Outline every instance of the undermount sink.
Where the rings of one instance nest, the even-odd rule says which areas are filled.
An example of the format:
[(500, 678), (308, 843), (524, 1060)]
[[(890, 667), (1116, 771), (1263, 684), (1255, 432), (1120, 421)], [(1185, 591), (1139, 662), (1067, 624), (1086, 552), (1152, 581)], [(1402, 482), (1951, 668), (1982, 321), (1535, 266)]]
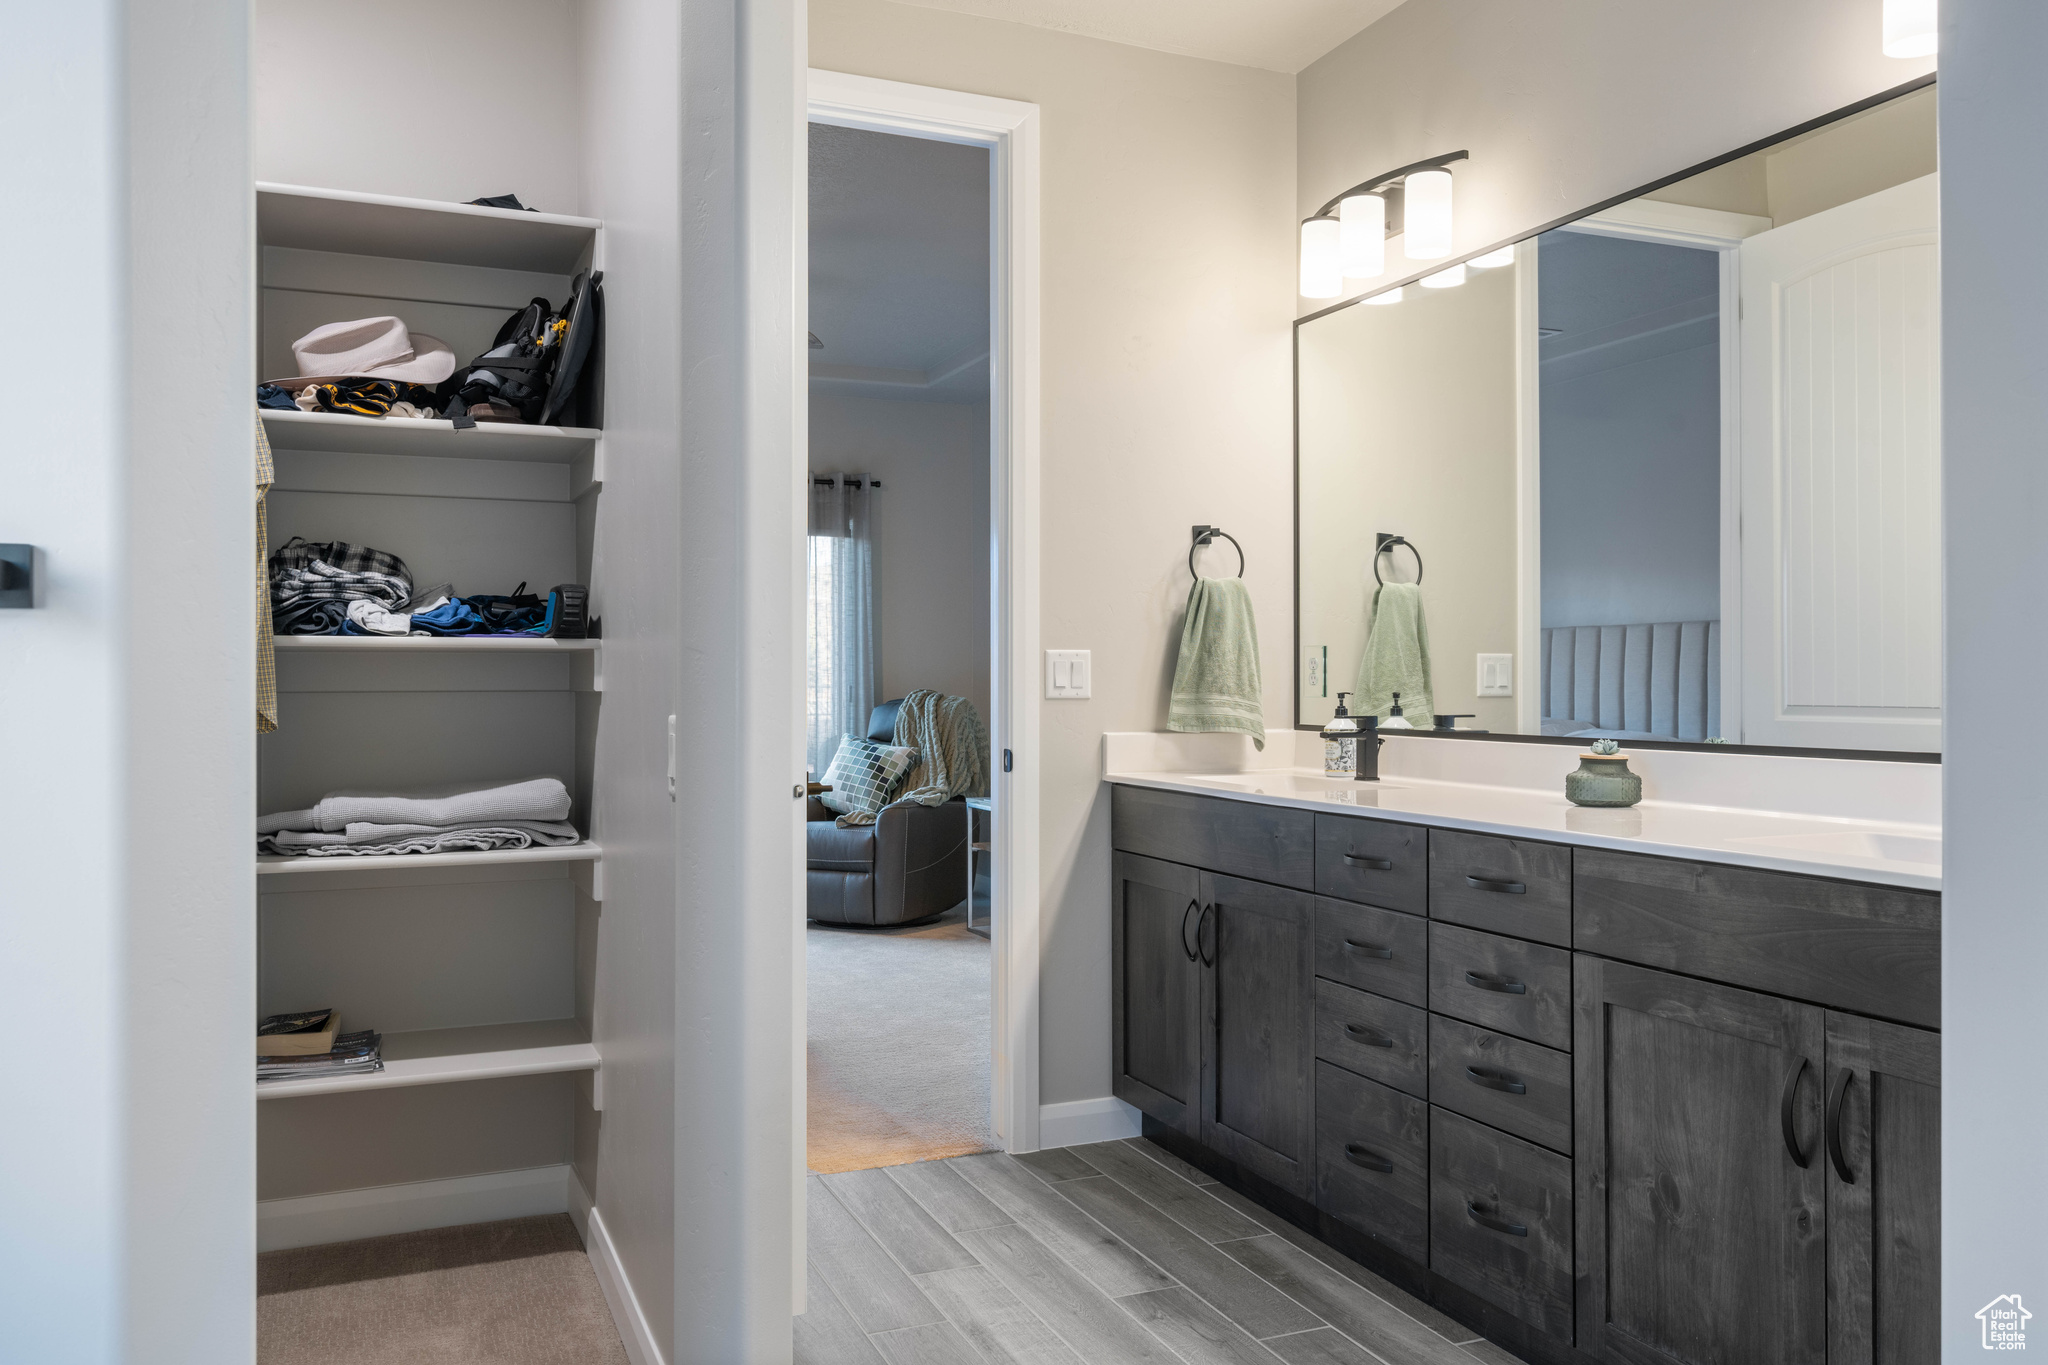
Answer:
[(1749, 837), (1730, 841), (1746, 845), (1919, 864), (1938, 868), (1942, 861), (1942, 840), (1938, 837), (1868, 831), (1832, 831), (1800, 834)]
[(1256, 795), (1267, 795), (1324, 800), (1333, 804), (1363, 806), (1377, 805), (1377, 792), (1394, 788), (1395, 784), (1285, 772), (1269, 772), (1193, 777), (1188, 780), (1204, 785)]

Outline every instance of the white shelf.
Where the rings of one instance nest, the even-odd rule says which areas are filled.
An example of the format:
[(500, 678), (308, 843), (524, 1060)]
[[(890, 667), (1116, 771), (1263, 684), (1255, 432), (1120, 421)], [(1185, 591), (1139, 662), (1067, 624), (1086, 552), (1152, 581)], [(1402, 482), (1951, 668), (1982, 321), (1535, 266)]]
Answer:
[(310, 1078), (257, 1083), (259, 1100), (461, 1082), (504, 1077), (600, 1069), (601, 1059), (583, 1026), (576, 1020), (543, 1021), (386, 1034), (383, 1041), (384, 1070), (365, 1075)]
[(352, 453), (570, 464), (596, 453), (602, 433), (599, 429), (484, 422), (458, 432), (448, 420), (393, 417), (372, 418), (345, 414), (259, 409), (259, 415), (274, 450), (322, 453)]
[(601, 648), (601, 639), (566, 639), (512, 636), (382, 636), (278, 635), (274, 642), (279, 650), (345, 653), (362, 652), (419, 652), (456, 654), (486, 652), (531, 653), (594, 652)]
[(566, 275), (586, 265), (602, 223), (593, 219), (258, 181), (256, 188), (259, 245)]
[(434, 854), (313, 857), (260, 854), (256, 856), (256, 871), (259, 875), (322, 874), (364, 874), (408, 868), (535, 864), (557, 862), (596, 862), (602, 859), (602, 849), (597, 843), (586, 841), (572, 845), (531, 847), (526, 849), (483, 852), (459, 852)]

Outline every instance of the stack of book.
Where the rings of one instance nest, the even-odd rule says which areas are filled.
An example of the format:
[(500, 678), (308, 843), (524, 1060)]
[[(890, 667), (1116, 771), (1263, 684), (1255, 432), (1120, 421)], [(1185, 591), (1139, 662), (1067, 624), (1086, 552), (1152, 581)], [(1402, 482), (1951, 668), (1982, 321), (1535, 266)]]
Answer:
[(257, 1082), (345, 1075), (366, 1075), (382, 1070), (381, 1034), (368, 1030), (345, 1034), (338, 1032), (338, 1013), (333, 1008), (270, 1016), (259, 1023), (257, 1039)]

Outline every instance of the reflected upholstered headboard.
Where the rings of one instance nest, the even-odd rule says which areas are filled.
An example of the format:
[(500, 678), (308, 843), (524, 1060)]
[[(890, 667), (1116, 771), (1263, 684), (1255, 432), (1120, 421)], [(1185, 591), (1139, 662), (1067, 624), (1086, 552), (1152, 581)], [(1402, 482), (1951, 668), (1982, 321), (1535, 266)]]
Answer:
[(1720, 624), (1717, 620), (1633, 625), (1554, 627), (1542, 630), (1542, 733), (1549, 735), (1702, 741), (1720, 734)]

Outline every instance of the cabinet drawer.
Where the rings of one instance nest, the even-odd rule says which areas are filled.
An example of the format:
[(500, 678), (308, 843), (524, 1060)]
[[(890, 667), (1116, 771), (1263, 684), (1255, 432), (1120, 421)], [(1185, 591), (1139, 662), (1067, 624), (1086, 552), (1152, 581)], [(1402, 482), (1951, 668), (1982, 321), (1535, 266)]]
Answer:
[(1428, 1017), (1422, 1009), (1320, 979), (1316, 983), (1315, 1057), (1417, 1096), (1427, 1096), (1427, 1068)]
[(1427, 830), (1420, 826), (1318, 813), (1315, 817), (1316, 889), (1320, 894), (1421, 914), (1425, 909), (1427, 889)]
[(1569, 1342), (1573, 1336), (1573, 1231), (1570, 1160), (1435, 1106), (1431, 1109), (1430, 1268), (1541, 1331)]
[(1428, 1092), (1432, 1102), (1567, 1155), (1572, 1151), (1572, 1060), (1571, 1055), (1433, 1014), (1429, 1019)]
[(1429, 842), (1429, 909), (1430, 917), (1566, 947), (1571, 946), (1572, 849), (1568, 846), (1433, 829)]
[(1245, 802), (1118, 785), (1112, 788), (1112, 839), (1115, 849), (1209, 870), (1306, 890), (1313, 887), (1314, 813)]
[(1940, 897), (1935, 894), (1753, 869), (1590, 849), (1578, 851), (1575, 873), (1575, 934), (1583, 951), (1857, 1012), (1932, 1027), (1940, 1025)]
[(1316, 975), (1419, 1006), (1427, 1002), (1427, 922), (1418, 916), (1320, 898), (1316, 902)]
[(1316, 1206), (1418, 1263), (1428, 1258), (1429, 1190), (1429, 1109), (1426, 1102), (1319, 1061), (1316, 1068)]
[(1435, 922), (1429, 926), (1429, 1007), (1432, 1011), (1562, 1050), (1571, 1049), (1571, 957), (1564, 950)]

